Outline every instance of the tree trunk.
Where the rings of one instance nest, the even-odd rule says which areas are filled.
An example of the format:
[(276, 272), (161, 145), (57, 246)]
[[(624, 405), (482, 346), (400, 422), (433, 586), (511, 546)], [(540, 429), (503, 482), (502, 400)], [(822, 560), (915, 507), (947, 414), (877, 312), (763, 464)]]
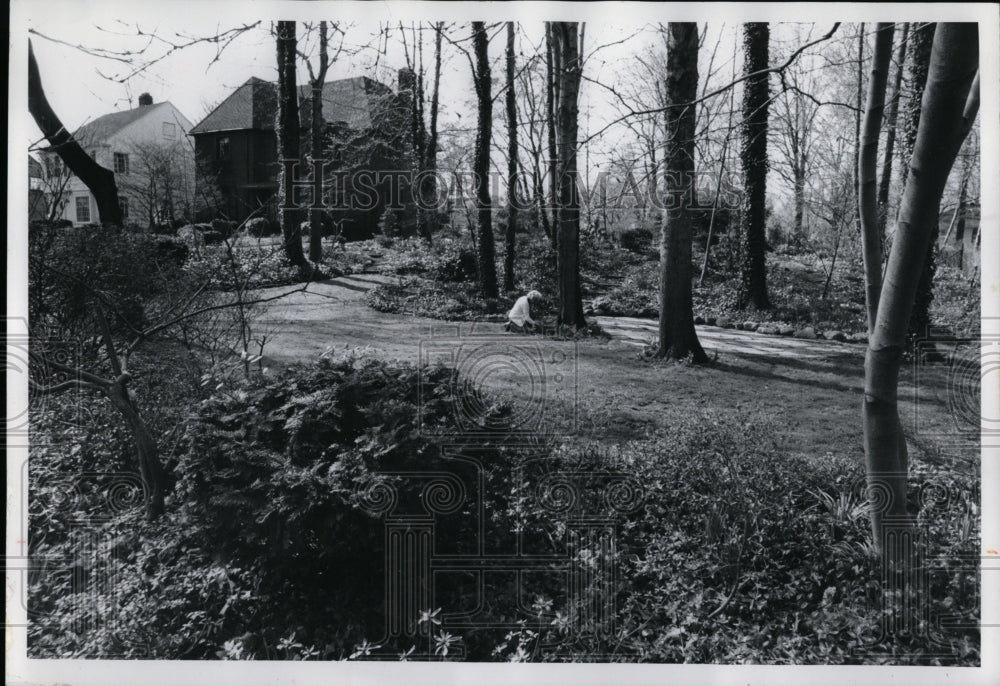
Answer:
[(904, 71), (907, 40), (910, 25), (904, 22), (901, 39), (897, 51), (897, 68), (894, 80), (894, 90), (893, 95), (889, 101), (886, 113), (886, 138), (881, 177), (879, 183), (878, 197), (879, 219), (879, 236), (884, 246), (885, 238), (885, 228), (887, 223), (889, 194), (891, 183), (893, 154), (896, 136), (902, 81)]
[[(769, 97), (768, 73), (745, 80), (744, 86), (741, 159), (746, 190), (742, 217), (741, 236), (742, 240), (741, 273), (738, 307), (762, 309), (770, 308), (766, 279), (766, 178), (768, 169), (767, 148), (768, 109)], [(749, 23), (744, 25), (745, 73), (749, 74), (767, 69), (769, 58), (769, 28), (767, 23)]]
[(443, 26), (443, 22), (438, 22), (435, 26), (435, 43), (433, 87), (430, 106), (430, 127), (425, 154), (424, 169), (426, 173), (426, 182), (421, 184), (420, 190), (425, 200), (424, 207), (433, 204), (433, 208), (426, 218), (426, 236), (430, 241), (438, 228), (439, 213), (437, 175), (438, 127), (439, 93), (441, 65), (441, 46)]
[[(279, 163), (288, 160), (301, 161), (299, 126), (298, 98), (296, 83), (296, 23), (292, 21), (278, 21), (277, 28), (278, 106), (276, 128)], [(285, 166), (281, 164), (278, 187), (279, 213), (286, 255), (290, 262), (304, 270), (309, 267), (303, 251), (301, 235), (301, 211), (295, 206), (295, 197), (285, 197)]]
[(858, 39), (856, 94), (855, 116), (854, 157), (852, 171), (853, 178), (854, 220), (857, 232), (861, 234), (860, 185), (860, 178), (859, 174), (860, 162), (861, 134), (861, 112), (863, 105), (864, 63), (864, 53), (865, 41), (864, 37), (865, 23), (859, 24)]
[(516, 195), (518, 152), (516, 103), (514, 86), (515, 68), (514, 22), (507, 22), (506, 68), (507, 85), (506, 106), (508, 137), (508, 216), (505, 234), (504, 287), (507, 292), (514, 290), (514, 276), (515, 246), (517, 223), (517, 208)]
[(551, 224), (553, 228), (551, 238), (553, 250), (557, 247), (559, 228), (558, 203), (558, 163), (556, 137), (556, 93), (557, 89), (556, 72), (556, 51), (552, 24), (547, 21), (545, 34), (546, 44), (546, 93), (547, 143), (549, 155), (549, 185), (551, 205)]
[(960, 192), (958, 210), (958, 215), (955, 233), (955, 239), (958, 246), (958, 269), (962, 271), (964, 264), (964, 238), (967, 216), (967, 177), (964, 177)]
[(698, 51), (698, 28), (696, 23), (670, 23), (667, 28), (667, 72), (665, 78), (666, 105), (664, 150), (665, 180), (665, 197), (672, 199), (664, 211), (660, 247), (661, 282), (660, 287), (659, 345), (658, 357), (681, 360), (690, 356), (695, 362), (702, 363), (708, 359), (697, 338), (693, 318), (692, 293), (692, 216), (695, 164), (696, 108), (683, 104), (696, 100), (698, 83), (697, 55)]
[(164, 513), (165, 483), (165, 472), (159, 460), (158, 450), (156, 442), (137, 409), (127, 387), (128, 376), (120, 376), (106, 392), (111, 402), (125, 419), (135, 443), (141, 478), (147, 491), (145, 495), (147, 519), (154, 520)]
[(882, 247), (876, 192), (876, 179), (879, 136), (883, 113), (888, 71), (892, 53), (893, 23), (878, 23), (876, 31), (874, 53), (871, 68), (857, 173), (859, 186), (859, 214), (863, 243), (863, 261), (865, 274), (867, 319), (868, 331), (871, 336), (877, 313), (879, 293), (881, 289)]
[(864, 434), (868, 484), (872, 503), (871, 520), (875, 545), (882, 549), (886, 523), (908, 521), (906, 498), (907, 452), (898, 414), (897, 399), (898, 375), (919, 280), (919, 266), (924, 262), (935, 228), (940, 201), (952, 166), (975, 113), (966, 103), (978, 64), (978, 27), (972, 23), (942, 23), (936, 29), (916, 138), (892, 247), (888, 262), (875, 325), (868, 347), (865, 364)]
[[(927, 24), (914, 30), (911, 40), (911, 98), (906, 116), (907, 123), (906, 136), (906, 156), (912, 167), (912, 157), (921, 119), (922, 99), (928, 75), (935, 29), (934, 24)], [(932, 232), (925, 256), (909, 325), (909, 335), (912, 342), (929, 334), (930, 323), (929, 310), (933, 295), (933, 279), (936, 272), (936, 255), (938, 231), (939, 208), (935, 206)], [(903, 178), (908, 178), (909, 168)]]
[(558, 325), (578, 330), (586, 326), (582, 303), (579, 268), (579, 236), (580, 216), (577, 163), (578, 115), (578, 97), (582, 71), (580, 48), (578, 40), (578, 24), (574, 22), (555, 22), (551, 24), (557, 65), (556, 80), (558, 147), (558, 174), (559, 197), (557, 205), (557, 268), (559, 287)]
[(499, 294), (496, 271), (494, 238), (492, 229), (491, 202), (489, 187), (490, 149), (492, 126), (491, 72), (488, 53), (488, 40), (484, 22), (472, 22), (472, 35), (476, 60), (474, 77), (478, 108), (477, 132), (474, 159), (473, 180), (477, 202), (477, 229), (479, 284), (483, 296), (487, 298), (498, 298)]
[(80, 145), (65, 128), (47, 100), (32, 45), (29, 39), (28, 68), (28, 105), (31, 115), (53, 150), (63, 162), (87, 187), (95, 199), (100, 221), (107, 224), (121, 225), (123, 220), (114, 173), (98, 164)]
[[(319, 66), (311, 81), (311, 123), (310, 152), (313, 162), (323, 159), (323, 150), (325, 127), (323, 112), (323, 90), (327, 71), (329, 64), (327, 22), (321, 21), (319, 27)], [(314, 197), (313, 207), (309, 211), (310, 235), (309, 260), (318, 264), (322, 259), (322, 239), (323, 235), (322, 218), (323, 210), (315, 206), (321, 204), (320, 197)], [(314, 194), (321, 196), (321, 179), (314, 179)], [(312, 173), (316, 173), (315, 166)]]

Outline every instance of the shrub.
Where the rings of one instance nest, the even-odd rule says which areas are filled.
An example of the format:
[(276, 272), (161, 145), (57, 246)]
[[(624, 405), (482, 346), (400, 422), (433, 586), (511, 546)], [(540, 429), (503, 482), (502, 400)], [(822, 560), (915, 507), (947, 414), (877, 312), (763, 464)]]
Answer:
[(447, 250), (438, 263), (431, 271), (432, 277), (436, 280), (444, 282), (465, 282), (474, 281), (477, 277), (477, 257), (475, 251), (467, 247), (458, 247)]
[(211, 224), (212, 230), (220, 234), (224, 238), (229, 238), (234, 232), (237, 226), (237, 223), (233, 221), (217, 218), (212, 220)]
[[(119, 621), (93, 624), (94, 630), (79, 635), (68, 629), (91, 609), (75, 600), (57, 572), (39, 574), (31, 592), (38, 609), (52, 610), (47, 618), (31, 625), (32, 656), (96, 656), (214, 657), (239, 644), (246, 657), (278, 658), (275, 647), (294, 632), (300, 645), (329, 659), (345, 658), (352, 646), (381, 625), (382, 577), (369, 572), (384, 563), (384, 526), (374, 512), (371, 496), (383, 488), (395, 488), (398, 508), (423, 508), (425, 474), (446, 472), (461, 480), (465, 493), (477, 492), (476, 472), (443, 452), (432, 437), (437, 433), (453, 434), (448, 443), (475, 450), (491, 485), (513, 470), (520, 453), (464, 432), (456, 444), (452, 372), (444, 368), (417, 369), (352, 358), (287, 370), (280, 376), (201, 402), (183, 433), (175, 470), (179, 477), (173, 497), (176, 507), (157, 525), (145, 525), (127, 512), (117, 514), (113, 527), (123, 533), (101, 544), (94, 561), (102, 571), (115, 574), (115, 602), (103, 607)], [(476, 498), (459, 500), (456, 511), (439, 519), (439, 537), (455, 552), (470, 552), (477, 535), (472, 524)], [(482, 407), (487, 425), (497, 426), (511, 417), (505, 406), (487, 401)], [(33, 535), (73, 515), (45, 511), (32, 519)], [(54, 554), (72, 549), (79, 543), (69, 531), (38, 549)], [(507, 490), (492, 487), (484, 504), (498, 513), (509, 509)], [(495, 540), (511, 546), (509, 527), (487, 523), (487, 533)], [(94, 457), (64, 452), (62, 468), (71, 475), (79, 460)], [(121, 641), (134, 632), (146, 639), (135, 644)], [(58, 458), (54, 451), (46, 454), (48, 470)], [(55, 487), (38, 502), (52, 502)]]
[(156, 239), (155, 244), (155, 258), (158, 263), (163, 264), (168, 264), (175, 268), (181, 268), (187, 260), (190, 250), (188, 246), (181, 241), (174, 238), (168, 238), (165, 237)]
[(650, 253), (653, 249), (653, 234), (651, 230), (641, 227), (637, 227), (624, 230), (620, 233), (620, 244), (622, 248), (631, 252), (645, 255)]
[(201, 235), (205, 245), (216, 245), (222, 243), (225, 239), (225, 235), (219, 231), (212, 230), (206, 231)]
[(266, 217), (257, 217), (248, 220), (245, 224), (247, 234), (254, 237), (261, 237), (273, 235), (277, 234), (277, 228)]

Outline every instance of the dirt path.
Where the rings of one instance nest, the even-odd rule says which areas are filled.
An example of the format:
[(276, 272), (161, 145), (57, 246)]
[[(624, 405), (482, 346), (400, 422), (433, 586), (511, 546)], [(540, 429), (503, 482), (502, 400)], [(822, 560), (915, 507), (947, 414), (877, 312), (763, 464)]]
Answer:
[[(439, 361), (458, 366), (473, 387), (486, 387), (514, 402), (526, 431), (544, 430), (584, 443), (636, 439), (683, 416), (709, 409), (724, 412), (762, 412), (775, 418), (781, 428), (778, 449), (820, 457), (832, 452), (862, 457), (861, 407), (864, 346), (824, 341), (807, 341), (705, 326), (698, 327), (699, 338), (714, 362), (706, 366), (646, 362), (638, 359), (641, 346), (656, 338), (656, 322), (641, 319), (601, 317), (597, 321), (613, 336), (611, 340), (556, 341), (537, 336), (518, 336), (504, 333), (500, 324), (450, 322), (376, 312), (365, 305), (364, 292), (390, 277), (361, 273), (311, 285), (306, 290), (275, 303), (264, 318), (271, 335), (265, 353), (272, 366), (315, 359), (325, 352), (359, 347), (379, 356), (419, 365)], [(955, 399), (949, 396), (948, 368), (941, 366), (903, 370), (900, 390), (901, 412), (915, 455), (933, 459), (977, 457), (979, 447), (962, 434), (963, 425), (955, 420)], [(479, 410), (477, 398), (461, 394), (455, 410), (464, 421), (475, 422)]]

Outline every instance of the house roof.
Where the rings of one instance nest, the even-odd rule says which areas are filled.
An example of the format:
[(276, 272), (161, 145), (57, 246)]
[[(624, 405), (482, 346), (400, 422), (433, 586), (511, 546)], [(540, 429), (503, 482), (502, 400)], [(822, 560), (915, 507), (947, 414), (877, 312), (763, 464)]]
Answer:
[(140, 119), (150, 113), (169, 104), (165, 101), (151, 105), (141, 106), (130, 110), (106, 114), (78, 128), (73, 135), (77, 141), (102, 141), (106, 140), (130, 124)]
[[(263, 130), (273, 130), (276, 110), (277, 86), (273, 83), (253, 77), (238, 88), (190, 131), (194, 135), (217, 131), (252, 129)], [(326, 121), (331, 123), (342, 122), (355, 129), (363, 129), (371, 127), (377, 100), (392, 94), (391, 88), (363, 76), (325, 82), (323, 89), (323, 114)], [(311, 89), (308, 85), (298, 86), (299, 102), (305, 102), (311, 95)]]

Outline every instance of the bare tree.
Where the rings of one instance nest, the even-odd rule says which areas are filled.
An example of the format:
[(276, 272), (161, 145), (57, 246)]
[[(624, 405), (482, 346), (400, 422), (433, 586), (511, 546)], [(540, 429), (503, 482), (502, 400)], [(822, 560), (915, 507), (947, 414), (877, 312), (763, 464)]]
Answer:
[(742, 241), (741, 268), (738, 306), (765, 309), (770, 307), (766, 277), (766, 179), (768, 167), (767, 150), (767, 136), (769, 101), (768, 66), (769, 42), (769, 28), (767, 23), (749, 23), (744, 25), (745, 72), (753, 76), (747, 78), (744, 89), (741, 158), (746, 192), (742, 217), (741, 237)]
[(863, 241), (863, 259), (865, 275), (868, 332), (872, 332), (878, 309), (878, 299), (881, 288), (882, 253), (882, 235), (879, 229), (879, 217), (876, 193), (876, 178), (879, 134), (882, 121), (889, 66), (892, 54), (893, 23), (878, 23), (876, 31), (874, 52), (871, 68), (861, 141), (857, 175), (859, 187), (859, 216)]
[[(922, 114), (922, 99), (929, 71), (935, 28), (935, 24), (924, 24), (914, 28), (910, 41), (910, 99), (905, 115), (904, 157), (908, 165), (912, 167), (912, 159)], [(939, 217), (935, 211), (931, 240), (927, 249), (909, 325), (909, 332), (911, 339), (928, 336), (930, 321), (930, 305), (933, 298), (933, 281), (936, 270), (936, 255)], [(903, 172), (903, 180), (905, 185), (910, 170), (907, 166)]]
[(179, 219), (189, 219), (194, 202), (194, 164), (193, 155), (182, 140), (172, 143), (150, 142), (132, 142), (129, 148), (128, 174), (117, 174), (121, 193), (128, 201), (129, 220), (133, 221), (142, 216), (150, 228)]
[(886, 113), (886, 136), (881, 177), (879, 181), (878, 197), (879, 219), (879, 231), (880, 239), (884, 244), (885, 238), (885, 230), (888, 214), (889, 196), (892, 174), (892, 164), (898, 124), (899, 106), (901, 95), (902, 79), (904, 71), (907, 41), (909, 32), (909, 23), (902, 23), (902, 33), (896, 55), (897, 67), (894, 80), (893, 94), (889, 101)]
[(488, 36), (483, 22), (472, 22), (472, 35), (475, 57), (474, 79), (478, 113), (473, 176), (477, 209), (477, 233), (479, 284), (483, 297), (497, 298), (499, 294), (496, 271), (494, 237), (492, 227), (492, 203), (489, 190), (490, 149), (492, 126), (491, 72), (488, 51)]
[(71, 171), (89, 188), (97, 204), (98, 213), (102, 222), (118, 225), (122, 224), (122, 215), (114, 173), (98, 164), (86, 152), (66, 129), (50, 105), (45, 94), (39, 69), (33, 51), (33, 47), (29, 39), (28, 64), (28, 82), (29, 110), (34, 120), (54, 151)]
[(515, 85), (515, 28), (513, 22), (507, 22), (506, 29), (506, 108), (508, 139), (508, 153), (507, 204), (508, 214), (505, 234), (504, 289), (511, 292), (514, 288), (514, 275), (515, 245), (517, 226), (517, 209), (520, 205), (516, 202), (518, 163), (517, 116)]
[(865, 394), (863, 416), (868, 485), (872, 501), (871, 520), (875, 545), (882, 549), (886, 522), (905, 523), (908, 519), (906, 500), (908, 457), (897, 406), (898, 375), (920, 277), (920, 267), (924, 262), (935, 231), (940, 201), (953, 163), (978, 111), (978, 89), (973, 86), (978, 67), (978, 26), (973, 23), (942, 23), (936, 27), (916, 138), (892, 247), (887, 266), (876, 319), (865, 359)]
[(577, 329), (585, 327), (586, 323), (583, 311), (579, 266), (579, 242), (580, 212), (577, 163), (578, 143), (578, 97), (582, 72), (581, 37), (584, 27), (574, 22), (554, 22), (549, 24), (552, 37), (556, 88), (555, 95), (557, 121), (558, 191), (557, 266), (559, 290), (559, 301), (557, 319), (559, 325)]
[(280, 168), (278, 197), (280, 218), (286, 255), (291, 263), (304, 270), (309, 268), (302, 246), (300, 212), (295, 206), (295, 197), (285, 197), (285, 162), (291, 160), (299, 162), (301, 158), (298, 99), (296, 80), (297, 42), (295, 21), (278, 21), (276, 25), (276, 37), (278, 80), (278, 101), (276, 129)]
[[(667, 197), (672, 199), (664, 213), (660, 247), (661, 285), (660, 290), (659, 345), (658, 356), (671, 359), (691, 358), (696, 362), (706, 362), (708, 358), (698, 341), (694, 326), (692, 299), (692, 260), (691, 251), (692, 229), (691, 208), (694, 202), (695, 140), (696, 111), (693, 105), (667, 109), (664, 144), (665, 190)], [(665, 79), (665, 95), (667, 104), (689, 103), (695, 99), (698, 82), (698, 31), (696, 23), (669, 23), (668, 28), (668, 55)]]
[[(319, 40), (317, 64), (315, 71), (309, 59), (304, 59), (309, 73), (310, 99), (310, 154), (313, 165), (312, 174), (316, 174), (315, 163), (323, 160), (326, 124), (323, 113), (323, 91), (327, 72), (332, 62), (329, 52), (329, 40), (328, 25), (326, 21), (319, 21)], [(309, 214), (310, 239), (309, 244), (309, 258), (314, 264), (322, 260), (322, 239), (323, 233), (322, 210), (316, 207), (314, 202)]]

